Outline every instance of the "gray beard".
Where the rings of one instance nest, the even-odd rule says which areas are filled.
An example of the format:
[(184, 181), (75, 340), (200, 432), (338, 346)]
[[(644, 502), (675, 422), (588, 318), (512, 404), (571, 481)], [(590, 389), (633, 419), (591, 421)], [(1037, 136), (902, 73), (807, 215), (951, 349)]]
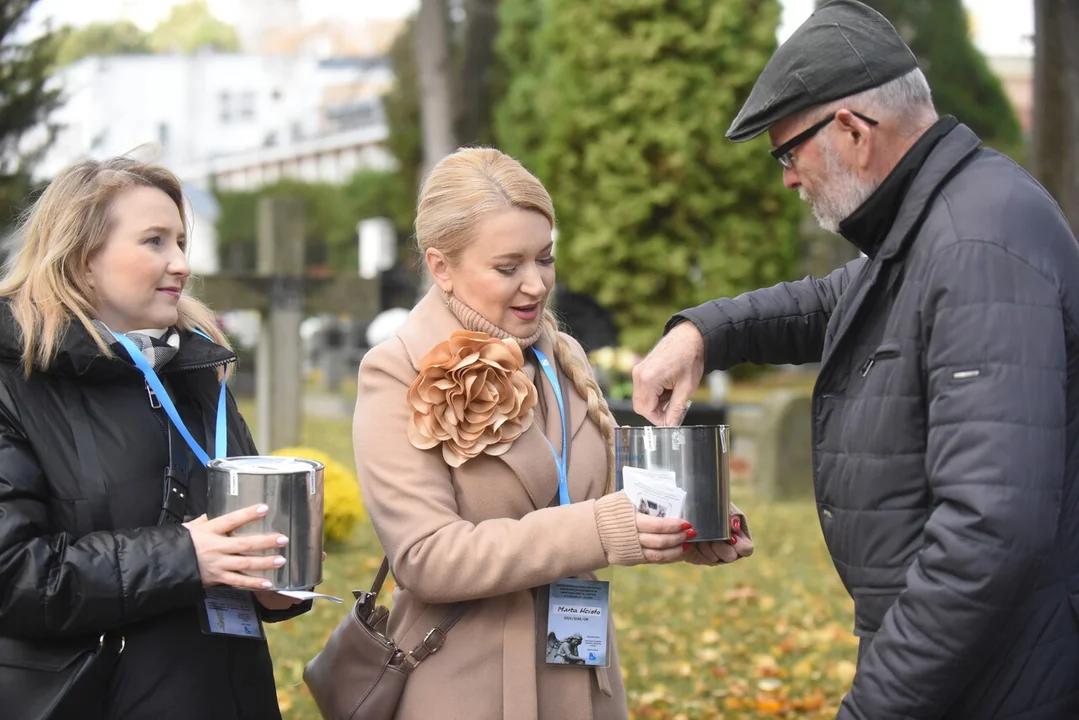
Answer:
[(831, 144), (825, 141), (821, 148), (824, 161), (824, 167), (815, 184), (817, 192), (810, 194), (804, 186), (799, 188), (799, 197), (810, 204), (814, 216), (821, 228), (829, 232), (838, 234), (840, 223), (855, 212), (877, 188), (880, 183), (859, 178), (842, 160)]

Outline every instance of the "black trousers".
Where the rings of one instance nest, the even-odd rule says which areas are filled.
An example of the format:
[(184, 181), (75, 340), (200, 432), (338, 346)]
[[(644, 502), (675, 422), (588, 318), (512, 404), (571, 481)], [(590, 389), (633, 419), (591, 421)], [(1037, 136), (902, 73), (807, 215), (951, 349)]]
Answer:
[(113, 720), (281, 720), (267, 641), (203, 634), (194, 606), (124, 629), (126, 644), (113, 675), (106, 718)]

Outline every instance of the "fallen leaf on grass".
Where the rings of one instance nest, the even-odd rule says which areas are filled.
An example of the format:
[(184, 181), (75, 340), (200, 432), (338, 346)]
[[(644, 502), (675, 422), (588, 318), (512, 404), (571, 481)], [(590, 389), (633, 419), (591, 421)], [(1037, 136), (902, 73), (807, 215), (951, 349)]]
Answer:
[(748, 599), (753, 598), (757, 596), (757, 592), (753, 587), (747, 586), (740, 586), (732, 590), (731, 590), (724, 594), (723, 599), (726, 602), (730, 602), (735, 600)]
[(854, 663), (844, 660), (836, 663), (832, 670), (832, 675), (836, 680), (845, 685), (849, 685), (854, 679), (856, 671), (856, 667)]

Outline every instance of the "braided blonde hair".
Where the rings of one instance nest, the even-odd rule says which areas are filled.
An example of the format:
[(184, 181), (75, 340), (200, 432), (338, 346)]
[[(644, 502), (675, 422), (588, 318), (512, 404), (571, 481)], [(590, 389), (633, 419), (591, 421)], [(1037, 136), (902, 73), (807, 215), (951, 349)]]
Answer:
[(557, 320), (549, 305), (545, 308), (543, 319), (544, 335), (553, 345), (556, 362), (570, 380), (577, 394), (586, 401), (588, 417), (598, 426), (605, 441), (607, 460), (607, 474), (604, 493), (612, 493), (615, 488), (615, 468), (614, 421), (605, 398), (588, 365), (559, 331)]
[[(421, 254), (431, 247), (440, 251), (450, 264), (455, 264), (463, 251), (475, 236), (475, 227), (487, 213), (513, 208), (540, 213), (555, 228), (555, 211), (550, 196), (540, 181), (513, 158), (493, 148), (462, 148), (440, 161), (425, 178), (420, 189), (415, 226), (417, 242)], [(543, 314), (543, 333), (554, 349), (555, 361), (568, 378), (578, 396), (586, 401), (588, 417), (600, 428), (607, 452), (606, 494), (614, 490), (614, 420), (588, 363), (559, 331), (558, 321), (548, 303)]]

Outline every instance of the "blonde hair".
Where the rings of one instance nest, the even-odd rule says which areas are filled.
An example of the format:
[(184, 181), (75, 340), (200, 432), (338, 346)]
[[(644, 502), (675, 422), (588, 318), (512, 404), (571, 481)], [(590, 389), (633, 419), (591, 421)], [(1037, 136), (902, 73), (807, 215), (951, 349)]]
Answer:
[[(422, 254), (430, 247), (440, 251), (451, 265), (456, 265), (463, 251), (473, 239), (475, 226), (488, 213), (513, 208), (540, 213), (554, 228), (555, 214), (551, 198), (541, 182), (514, 159), (497, 150), (488, 148), (462, 148), (440, 161), (425, 178), (420, 189), (415, 228), (417, 243)], [(542, 322), (543, 334), (553, 346), (556, 362), (571, 382), (576, 393), (586, 401), (588, 417), (600, 428), (607, 450), (607, 474), (605, 492), (614, 490), (614, 423), (607, 404), (586, 360), (574, 352), (572, 345), (559, 331), (558, 322), (548, 302), (545, 308)]]
[[(110, 203), (118, 194), (132, 187), (142, 186), (160, 189), (176, 204), (186, 232), (187, 227), (181, 183), (176, 176), (164, 168), (127, 157), (117, 157), (101, 161), (85, 161), (62, 171), (26, 213), (16, 233), (17, 249), (7, 263), (0, 284), (0, 297), (8, 297), (13, 316), (21, 332), (23, 368), (28, 376), (34, 368), (44, 369), (49, 366), (73, 317), (78, 319), (104, 353), (111, 356), (109, 345), (92, 323), (95, 312), (86, 275), (88, 263), (104, 245), (114, 225)], [(185, 294), (179, 301), (177, 327), (186, 330), (199, 329), (221, 345), (231, 350), (229, 342), (217, 325), (214, 313), (204, 304)]]

